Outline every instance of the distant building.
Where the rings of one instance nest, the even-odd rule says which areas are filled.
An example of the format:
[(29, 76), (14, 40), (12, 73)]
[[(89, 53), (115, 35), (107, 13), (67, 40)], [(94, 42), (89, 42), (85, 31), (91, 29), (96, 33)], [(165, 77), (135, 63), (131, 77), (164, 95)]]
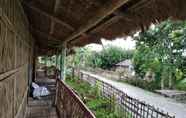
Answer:
[(124, 78), (127, 77), (131, 77), (135, 75), (134, 67), (132, 61), (133, 60), (128, 59), (126, 60), (125, 60), (119, 63), (115, 64), (115, 71), (116, 71), (122, 75), (120, 76), (124, 76)]

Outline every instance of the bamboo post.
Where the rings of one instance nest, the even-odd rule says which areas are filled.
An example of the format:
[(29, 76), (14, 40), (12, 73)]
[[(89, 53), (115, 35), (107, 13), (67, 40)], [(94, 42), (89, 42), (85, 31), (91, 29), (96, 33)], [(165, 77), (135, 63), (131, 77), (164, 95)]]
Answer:
[(47, 56), (45, 56), (45, 68), (44, 71), (46, 77), (47, 75)]
[(66, 43), (64, 43), (61, 50), (61, 54), (60, 63), (61, 77), (62, 80), (65, 81), (66, 75)]
[(56, 69), (58, 66), (58, 54), (56, 54), (56, 58), (55, 63)]
[(45, 56), (45, 66), (47, 66), (47, 56)]
[[(62, 53), (60, 55), (60, 79), (62, 79), (63, 75), (62, 70), (63, 66), (63, 62)], [(63, 50), (63, 49), (62, 48), (62, 50)], [(62, 51), (61, 50), (61, 52), (62, 52)]]
[(55, 57), (56, 61), (55, 59), (55, 64), (56, 70), (55, 68), (56, 73), (55, 71), (56, 77), (57, 80), (59, 73), (58, 68), (59, 70), (58, 65), (58, 59), (59, 55), (58, 57), (58, 51), (56, 51), (56, 56)]

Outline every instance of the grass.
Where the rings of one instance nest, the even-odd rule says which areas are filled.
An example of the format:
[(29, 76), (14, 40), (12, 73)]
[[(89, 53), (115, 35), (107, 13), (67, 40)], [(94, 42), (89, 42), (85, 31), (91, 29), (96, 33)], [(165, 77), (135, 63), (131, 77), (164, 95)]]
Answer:
[(186, 79), (182, 80), (176, 83), (176, 88), (177, 90), (186, 91), (186, 80), (184, 80)]
[(159, 83), (155, 81), (150, 81), (150, 82), (140, 79), (130, 79), (126, 80), (118, 80), (118, 82), (121, 82), (126, 83), (137, 87), (150, 91), (154, 92), (153, 91), (161, 88)]
[[(126, 80), (118, 80), (118, 82), (126, 83), (140, 88), (153, 92), (156, 90), (160, 90), (161, 88), (160, 82), (158, 81), (150, 81), (150, 82), (140, 79), (130, 79)], [(175, 90), (186, 91), (186, 80), (181, 80), (183, 81), (175, 82), (174, 81), (173, 85), (172, 89)], [(166, 82), (164, 83), (166, 88), (169, 88), (168, 81), (164, 81)]]
[(106, 99), (100, 96), (96, 87), (92, 87), (89, 83), (86, 82), (76, 78), (72, 79), (73, 78), (67, 78), (66, 81), (67, 84), (73, 88), (83, 101), (88, 107), (95, 115), (98, 118), (123, 118), (117, 114), (115, 110), (113, 110), (113, 107), (109, 100)]

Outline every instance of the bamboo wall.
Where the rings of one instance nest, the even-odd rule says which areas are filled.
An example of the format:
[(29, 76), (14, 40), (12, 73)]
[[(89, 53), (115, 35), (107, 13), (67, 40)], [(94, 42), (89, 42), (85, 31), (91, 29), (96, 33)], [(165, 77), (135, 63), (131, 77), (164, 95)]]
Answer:
[(28, 84), (29, 74), (32, 69), (33, 51), (34, 44), (31, 35), (29, 34), (28, 27), (28, 23), (19, 0), (0, 0), (0, 118), (23, 118), (26, 112), (26, 108), (27, 94)]

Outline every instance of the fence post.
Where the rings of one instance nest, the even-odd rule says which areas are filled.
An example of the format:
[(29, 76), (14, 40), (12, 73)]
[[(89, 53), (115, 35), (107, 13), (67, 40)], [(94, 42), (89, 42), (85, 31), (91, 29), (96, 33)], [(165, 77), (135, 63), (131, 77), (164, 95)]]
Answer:
[[(81, 72), (81, 76), (83, 76), (83, 74), (87, 75), (84, 77), (90, 77), (91, 79), (84, 79), (84, 81), (92, 82), (92, 79), (98, 84), (94, 84), (97, 85), (99, 85), (99, 89), (102, 95), (101, 96), (106, 98), (109, 99), (110, 107), (109, 109), (112, 111), (116, 110), (117, 106), (114, 109), (114, 102), (116, 102), (117, 105), (119, 105), (118, 109), (124, 117), (125, 118), (132, 117), (139, 118), (137, 117), (144, 118), (152, 118), (150, 117), (157, 118), (161, 117), (170, 118), (175, 118), (175, 116), (170, 116), (167, 112), (167, 114), (152, 106), (148, 104), (137, 99), (131, 97), (127, 95), (127, 94), (111, 85), (101, 80), (96, 76), (92, 76), (91, 74)], [(114, 99), (116, 98), (114, 97), (118, 98), (119, 99)], [(113, 100), (117, 100), (115, 101)]]

